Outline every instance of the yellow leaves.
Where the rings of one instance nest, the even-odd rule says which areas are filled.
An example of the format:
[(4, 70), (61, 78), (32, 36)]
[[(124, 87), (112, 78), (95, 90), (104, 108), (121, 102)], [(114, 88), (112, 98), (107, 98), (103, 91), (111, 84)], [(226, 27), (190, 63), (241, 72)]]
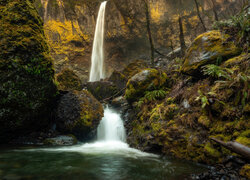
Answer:
[(153, 22), (158, 23), (160, 22), (161, 18), (164, 14), (164, 10), (160, 8), (164, 8), (163, 7), (161, 4), (161, 2), (157, 2), (159, 1), (156, 2), (152, 4), (150, 4), (150, 14)]
[[(73, 51), (73, 52), (82, 53), (84, 52), (84, 47), (73, 47), (71, 42), (81, 42), (85, 41), (89, 42), (89, 35), (82, 32), (79, 25), (77, 21), (74, 22), (65, 20), (67, 21), (62, 22), (55, 20), (49, 20), (47, 21), (46, 21), (44, 26), (45, 30), (45, 33), (48, 40), (50, 46), (56, 53), (57, 54), (68, 54)], [(57, 38), (56, 40), (54, 39)]]

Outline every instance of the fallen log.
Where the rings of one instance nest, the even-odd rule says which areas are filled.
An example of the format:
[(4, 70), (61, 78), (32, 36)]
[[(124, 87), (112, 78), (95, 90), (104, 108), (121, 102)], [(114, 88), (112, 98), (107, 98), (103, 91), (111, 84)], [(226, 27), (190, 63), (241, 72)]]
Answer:
[(215, 138), (212, 138), (210, 139), (217, 143), (221, 145), (227, 149), (231, 150), (231, 151), (236, 153), (249, 160), (250, 160), (250, 148), (246, 146), (234, 141), (224, 142)]

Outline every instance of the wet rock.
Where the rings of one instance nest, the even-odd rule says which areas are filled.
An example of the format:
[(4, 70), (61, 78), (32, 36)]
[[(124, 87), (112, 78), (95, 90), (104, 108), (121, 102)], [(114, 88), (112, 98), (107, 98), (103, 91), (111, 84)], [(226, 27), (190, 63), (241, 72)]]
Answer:
[(240, 54), (241, 50), (235, 46), (234, 42), (227, 41), (227, 39), (231, 37), (227, 34), (223, 34), (219, 31), (211, 31), (200, 35), (194, 41), (187, 51), (186, 58), (185, 56), (185, 61), (182, 68), (182, 72), (186, 74), (193, 75), (199, 74), (201, 71), (201, 67), (208, 64), (214, 64), (218, 60), (222, 61), (227, 59), (233, 56)]
[(126, 76), (120, 72), (115, 70), (111, 75), (108, 80), (111, 82), (113, 82), (119, 90), (123, 90), (126, 86), (126, 84), (128, 80)]
[(128, 81), (126, 90), (125, 95), (125, 96), (129, 103), (133, 103), (134, 102), (144, 95), (146, 91), (150, 91), (159, 89), (164, 85), (165, 85), (167, 80), (167, 76), (165, 73), (155, 69), (145, 69), (135, 75)]
[(44, 146), (45, 145), (60, 146), (66, 146), (75, 145), (77, 142), (77, 140), (75, 136), (71, 135), (62, 135), (52, 138), (48, 138), (43, 141)]
[(120, 96), (112, 100), (111, 105), (114, 107), (119, 108), (123, 106), (126, 106), (128, 104), (127, 101), (124, 96)]
[(81, 90), (82, 88), (81, 81), (79, 77), (75, 74), (73, 70), (69, 69), (64, 69), (62, 72), (56, 75), (56, 79), (59, 84), (58, 85), (58, 89), (62, 90), (63, 91), (77, 90)]
[(97, 81), (95, 82), (88, 82), (87, 85), (87, 89), (92, 93), (95, 98), (101, 101), (102, 100), (109, 99), (109, 100), (115, 96), (119, 95), (119, 91), (115, 84), (109, 81)]
[(103, 116), (103, 108), (101, 104), (94, 98), (92, 94), (85, 90), (81, 91), (75, 91), (69, 92), (65, 94), (60, 98), (56, 112), (56, 118), (57, 128), (60, 132), (72, 134), (76, 136), (80, 140), (84, 140), (88, 139), (92, 131), (95, 131), (99, 123)]
[[(192, 179), (201, 180), (212, 180), (216, 179), (221, 180), (245, 180), (249, 179), (250, 172), (249, 169), (249, 164), (245, 164), (244, 160), (234, 156), (229, 156), (222, 164), (218, 164), (214, 167), (210, 167), (209, 171), (196, 175), (192, 175)], [(248, 167), (248, 170), (246, 171), (245, 172), (245, 167)]]

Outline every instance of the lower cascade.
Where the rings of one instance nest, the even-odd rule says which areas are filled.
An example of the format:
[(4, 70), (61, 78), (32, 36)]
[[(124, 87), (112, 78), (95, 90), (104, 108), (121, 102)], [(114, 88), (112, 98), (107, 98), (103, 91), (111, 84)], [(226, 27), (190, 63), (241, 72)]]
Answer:
[(97, 137), (98, 141), (120, 141), (125, 142), (126, 140), (126, 135), (125, 130), (122, 119), (121, 119), (120, 115), (115, 112), (115, 111), (108, 108), (106, 108), (104, 112), (104, 116), (98, 127), (97, 132)]

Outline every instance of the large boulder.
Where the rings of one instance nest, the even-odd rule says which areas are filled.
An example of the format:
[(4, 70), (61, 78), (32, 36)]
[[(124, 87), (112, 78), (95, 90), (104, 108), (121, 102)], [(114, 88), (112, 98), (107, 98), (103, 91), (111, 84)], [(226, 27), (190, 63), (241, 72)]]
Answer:
[(202, 34), (196, 38), (187, 51), (187, 52), (184, 63), (182, 68), (182, 72), (186, 74), (193, 75), (197, 74), (201, 71), (200, 67), (201, 67), (208, 64), (212, 64), (216, 62), (218, 58), (222, 61), (239, 54), (241, 50), (235, 46), (235, 43), (229, 40), (230, 36), (226, 34), (224, 34), (219, 31), (212, 31)]
[(75, 74), (73, 70), (67, 68), (67, 69), (62, 70), (59, 74), (56, 75), (56, 79), (58, 83), (58, 87), (59, 89), (64, 91), (77, 90), (81, 90), (82, 88), (81, 81), (79, 77)]
[(57, 129), (61, 132), (75, 135), (79, 140), (85, 140), (89, 138), (92, 132), (94, 132), (103, 116), (103, 108), (101, 104), (94, 98), (92, 94), (85, 90), (81, 91), (75, 91), (69, 92), (63, 95), (60, 100), (56, 111), (56, 115)]
[(51, 58), (49, 53), (49, 49), (44, 36), (43, 23), (41, 19), (33, 5), (32, 1), (28, 0), (16, 0), (14, 1), (6, 0), (4, 1), (0, 1), (0, 73), (0, 128), (0, 143), (7, 141), (14, 136), (27, 133), (32, 130), (38, 129), (48, 124), (48, 119), (52, 106), (52, 101), (56, 93), (56, 87), (54, 84), (54, 72)]
[(127, 80), (128, 82), (128, 77), (125, 76), (122, 72), (114, 70), (110, 77), (109, 76), (108, 80), (114, 83), (119, 90), (123, 90), (126, 86)]
[(92, 93), (94, 97), (101, 101), (102, 100), (111, 99), (113, 96), (118, 95), (119, 91), (115, 84), (109, 81), (98, 81), (94, 82), (88, 82), (87, 85), (87, 89)]
[(151, 69), (147, 68), (149, 69), (145, 69), (133, 76), (128, 82), (126, 88), (125, 96), (129, 103), (131, 103), (138, 100), (140, 97), (144, 96), (146, 91), (150, 91), (159, 89), (164, 85), (165, 85), (167, 81), (167, 77), (166, 73), (156, 69)]

